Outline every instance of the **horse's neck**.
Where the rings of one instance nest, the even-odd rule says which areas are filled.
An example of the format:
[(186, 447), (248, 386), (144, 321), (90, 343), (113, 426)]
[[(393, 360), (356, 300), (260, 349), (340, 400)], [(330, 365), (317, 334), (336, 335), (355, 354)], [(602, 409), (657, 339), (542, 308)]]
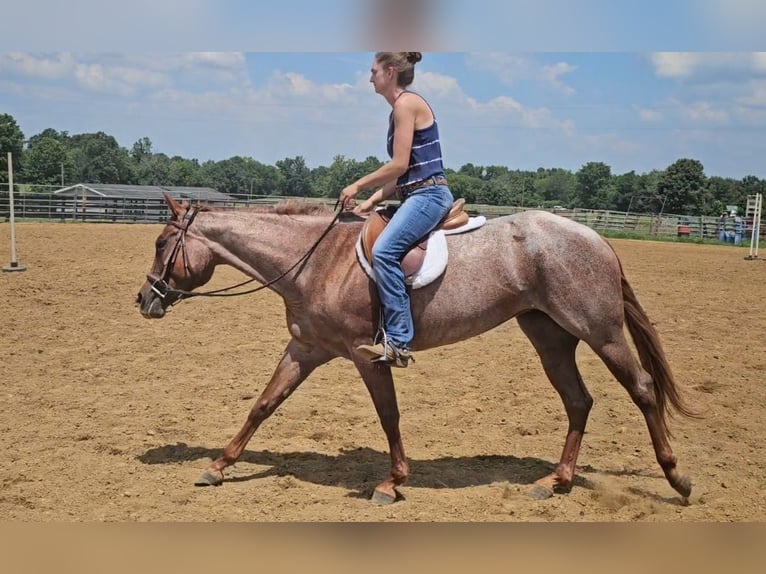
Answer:
[[(319, 217), (279, 215), (268, 213), (232, 213), (210, 212), (206, 217), (202, 217), (197, 230), (209, 243), (209, 247), (215, 254), (219, 263), (227, 264), (265, 284), (278, 277), (299, 261), (308, 251), (319, 237), (330, 221)], [(289, 280), (290, 275), (273, 288), (281, 294), (287, 296), (295, 284)]]

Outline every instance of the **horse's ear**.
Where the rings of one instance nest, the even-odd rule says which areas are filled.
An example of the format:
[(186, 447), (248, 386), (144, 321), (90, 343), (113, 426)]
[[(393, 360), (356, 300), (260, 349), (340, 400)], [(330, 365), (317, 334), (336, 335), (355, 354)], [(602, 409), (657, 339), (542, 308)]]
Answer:
[(171, 197), (164, 191), (162, 194), (171, 211), (175, 219), (180, 219), (182, 213), (184, 209), (183, 204), (180, 204)]

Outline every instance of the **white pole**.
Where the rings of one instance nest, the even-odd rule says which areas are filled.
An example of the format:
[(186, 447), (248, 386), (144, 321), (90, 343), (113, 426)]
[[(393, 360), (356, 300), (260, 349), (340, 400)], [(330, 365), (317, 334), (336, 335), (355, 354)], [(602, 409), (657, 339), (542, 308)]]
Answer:
[(7, 156), (8, 164), (9, 192), (10, 235), (11, 241), (11, 260), (10, 265), (3, 267), (4, 272), (26, 271), (26, 267), (18, 264), (16, 254), (15, 231), (15, 218), (13, 192), (13, 180), (12, 157), (12, 153), (8, 152)]
[(760, 229), (762, 209), (762, 195), (759, 193), (754, 196), (752, 205), (748, 196), (748, 207), (752, 206), (753, 212), (753, 222), (751, 238), (751, 242), (749, 254), (746, 259), (758, 259), (758, 253), (760, 234)]

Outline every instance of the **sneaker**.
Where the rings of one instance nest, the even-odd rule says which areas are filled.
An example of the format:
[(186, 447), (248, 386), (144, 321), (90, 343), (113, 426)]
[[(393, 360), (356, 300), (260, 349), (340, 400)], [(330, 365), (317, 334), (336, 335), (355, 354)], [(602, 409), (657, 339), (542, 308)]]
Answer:
[(355, 348), (360, 354), (372, 362), (381, 362), (393, 367), (406, 368), (410, 360), (415, 361), (408, 349), (398, 348), (390, 343), (386, 345), (382, 343), (378, 343), (373, 345), (361, 345)]

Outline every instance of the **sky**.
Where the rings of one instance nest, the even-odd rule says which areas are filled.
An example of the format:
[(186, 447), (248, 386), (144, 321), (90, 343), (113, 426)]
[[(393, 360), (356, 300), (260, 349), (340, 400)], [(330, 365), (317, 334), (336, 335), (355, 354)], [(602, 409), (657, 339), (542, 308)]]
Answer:
[(144, 136), (153, 141), (153, 151), (206, 161), (246, 155), (269, 165), (287, 157), (303, 156), (310, 168), (330, 164), (337, 155), (360, 160), (372, 155), (385, 160), (385, 139), (389, 106), (368, 84), (374, 51), (393, 44), (423, 51), (412, 88), (430, 101), (439, 122), (446, 167), (456, 169), (465, 164), (506, 166), (512, 169), (564, 168), (575, 171), (589, 161), (603, 161), (616, 173), (664, 169), (679, 158), (699, 159), (709, 176), (766, 178), (766, 52), (761, 30), (766, 28), (766, 2), (750, 0), (602, 1), (523, 0), (500, 2), (448, 0), (358, 0), (288, 1), (134, 0), (131, 4), (77, 0), (55, 4), (31, 0), (9, 7), (12, 25), (0, 38), (0, 113), (12, 114), (27, 138), (49, 127), (72, 134), (105, 131), (127, 148)]

